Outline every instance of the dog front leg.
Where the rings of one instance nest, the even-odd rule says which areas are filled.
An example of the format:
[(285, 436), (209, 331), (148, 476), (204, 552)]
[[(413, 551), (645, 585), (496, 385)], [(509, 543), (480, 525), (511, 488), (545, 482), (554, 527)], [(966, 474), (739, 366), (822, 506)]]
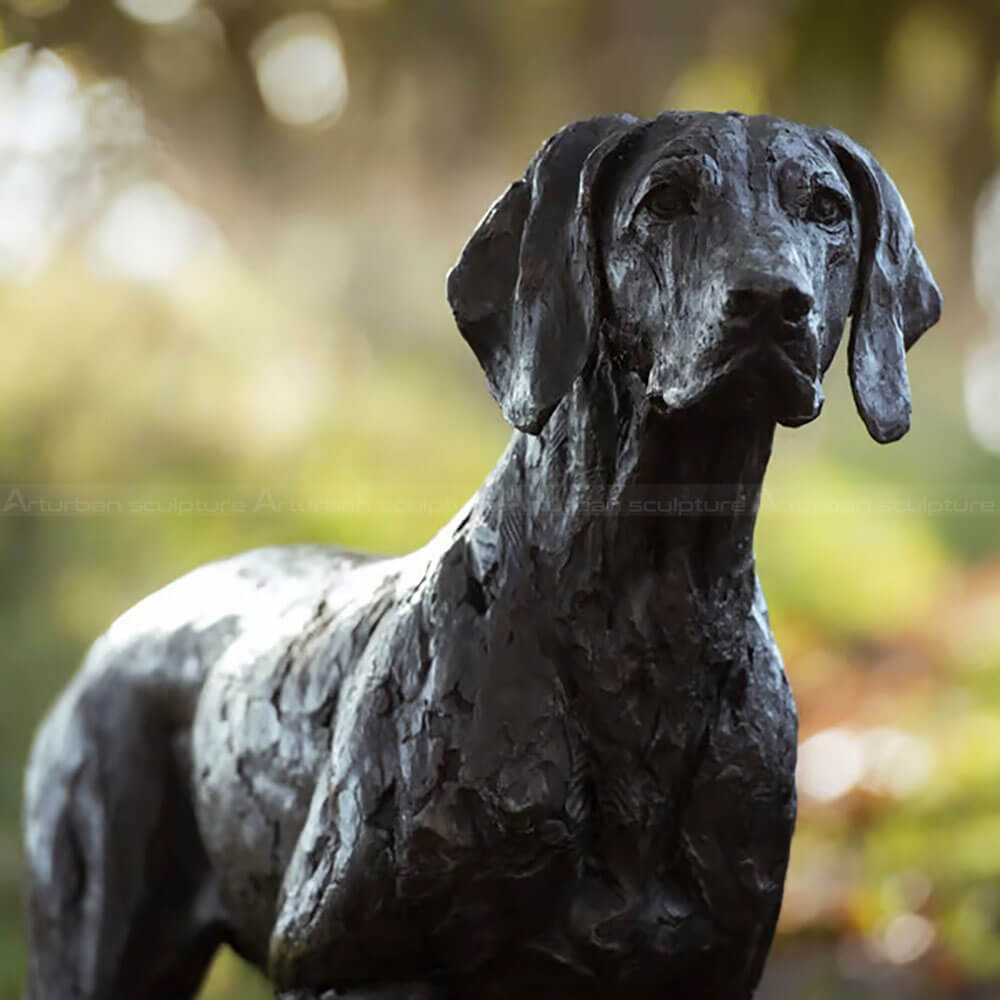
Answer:
[[(361, 737), (354, 746), (341, 746), (318, 780), (307, 819), (285, 873), (269, 947), (268, 973), (278, 992), (293, 991), (306, 983), (361, 982), (378, 977), (381, 969), (390, 968), (386, 976), (420, 975), (418, 968), (399, 964), (399, 954), (412, 930), (394, 910), (395, 880), (390, 833), (367, 819), (377, 811), (386, 787), (380, 776), (390, 769), (377, 760), (364, 759), (369, 748), (386, 745), (379, 733), (372, 734), (359, 722), (350, 729)], [(369, 720), (380, 721), (374, 712), (366, 714)], [(311, 1000), (324, 996), (320, 989)]]

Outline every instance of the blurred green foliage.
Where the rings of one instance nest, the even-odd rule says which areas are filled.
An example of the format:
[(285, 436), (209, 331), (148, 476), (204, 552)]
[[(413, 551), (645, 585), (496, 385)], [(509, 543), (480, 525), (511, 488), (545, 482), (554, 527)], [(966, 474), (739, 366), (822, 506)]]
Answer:
[[(0, 515), (0, 628), (9, 641), (0, 711), (0, 999), (18, 997), (25, 970), (18, 820), (23, 766), (33, 728), (94, 637), (139, 597), (202, 562), (257, 545), (310, 539), (387, 552), (419, 546), (477, 489), (508, 435), (446, 310), (442, 277), (477, 218), (552, 130), (570, 119), (613, 108), (649, 115), (667, 106), (757, 109), (839, 126), (866, 142), (892, 172), (911, 207), (924, 249), (946, 292), (946, 318), (913, 353), (914, 429), (902, 443), (879, 450), (855, 418), (839, 359), (828, 377), (828, 412), (811, 427), (779, 434), (757, 537), (759, 567), (801, 711), (803, 739), (835, 730), (858, 773), (828, 800), (804, 792), (783, 921), (762, 997), (1000, 997), (1000, 723), (1000, 459), (978, 447), (967, 432), (961, 391), (963, 347), (985, 328), (969, 287), (969, 241), (978, 193), (996, 168), (1000, 141), (1000, 6), (990, 0), (931, 3), (708, 0), (694, 5), (649, 0), (426, 1), (358, 0), (309, 4), (336, 25), (351, 85), (344, 117), (329, 129), (297, 131), (276, 123), (263, 108), (249, 55), (256, 35), (294, 2), (222, 2), (200, 9), (212, 19), (150, 27), (110, 4), (16, 0), (1, 15), (4, 42), (53, 45), (87, 82), (122, 75), (145, 107), (151, 136), (144, 166), (220, 223), (226, 250), (166, 287), (98, 276), (88, 265), (86, 219), (38, 277), (0, 286), (0, 481), (34, 496), (113, 498), (144, 504), (145, 514)], [(208, 1000), (268, 997), (261, 980), (227, 952), (214, 966), (201, 995)], [(933, 505), (973, 498), (986, 506), (952, 514)], [(209, 513), (181, 513), (176, 505), (201, 500)], [(244, 513), (210, 512), (240, 501)]]

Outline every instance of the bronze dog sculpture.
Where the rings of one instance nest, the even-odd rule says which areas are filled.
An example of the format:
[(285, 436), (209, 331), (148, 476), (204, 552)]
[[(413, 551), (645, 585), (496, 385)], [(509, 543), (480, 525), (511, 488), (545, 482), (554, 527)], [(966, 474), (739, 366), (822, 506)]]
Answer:
[(190, 997), (221, 941), (266, 971), (284, 1000), (444, 998), (686, 998), (738, 1000), (753, 995), (776, 925), (795, 814), (796, 714), (755, 573), (751, 535), (776, 423), (800, 425), (820, 413), (821, 381), (851, 314), (849, 372), (858, 409), (874, 439), (898, 439), (910, 424), (905, 351), (939, 316), (941, 301), (896, 188), (870, 155), (839, 132), (739, 114), (667, 113), (649, 122), (616, 115), (573, 124), (552, 137), (483, 219), (448, 278), (448, 294), (459, 328), (484, 369), (491, 391), (518, 432), (477, 495), (425, 548), (404, 557), (377, 559), (316, 546), (255, 551), (199, 569), (137, 605), (103, 635), (39, 731), (27, 773), (25, 816), (32, 944), (31, 995), (36, 1000)]

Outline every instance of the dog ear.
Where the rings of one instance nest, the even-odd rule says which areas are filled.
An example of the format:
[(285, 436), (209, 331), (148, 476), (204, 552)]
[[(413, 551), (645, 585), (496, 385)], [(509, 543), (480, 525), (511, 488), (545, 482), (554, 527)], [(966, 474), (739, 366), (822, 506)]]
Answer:
[(853, 190), (862, 230), (858, 281), (854, 298), (849, 349), (849, 372), (856, 406), (871, 436), (881, 444), (896, 440), (910, 429), (910, 392), (904, 354), (928, 328), (938, 321), (941, 311), (941, 294), (914, 240), (913, 224), (896, 186), (870, 153), (840, 132), (830, 129), (826, 136)]
[(600, 163), (622, 135), (639, 122), (629, 115), (598, 117), (570, 125), (554, 135), (536, 154), (522, 179), (514, 183), (490, 209), (470, 239), (447, 279), (447, 295), (458, 326), (482, 366), (490, 389), (511, 424), (524, 431), (537, 434), (586, 363), (594, 344), (598, 323), (600, 282), (597, 246), (592, 223), (590, 194)]

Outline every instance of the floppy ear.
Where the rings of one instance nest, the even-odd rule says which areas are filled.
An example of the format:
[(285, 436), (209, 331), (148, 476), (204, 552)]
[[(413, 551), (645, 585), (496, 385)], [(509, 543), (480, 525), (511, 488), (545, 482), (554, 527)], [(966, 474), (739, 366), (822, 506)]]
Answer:
[(873, 438), (882, 444), (898, 439), (910, 428), (910, 391), (904, 355), (924, 331), (940, 319), (941, 294), (917, 246), (909, 213), (895, 185), (869, 152), (838, 131), (830, 129), (826, 136), (853, 190), (862, 231), (859, 273), (852, 309), (852, 322), (849, 346), (849, 367), (852, 389), (858, 411)]
[(599, 319), (599, 263), (591, 216), (590, 192), (603, 157), (616, 145), (614, 140), (639, 122), (629, 115), (598, 117), (570, 125), (554, 135), (535, 155), (522, 180), (516, 181), (486, 213), (448, 277), (447, 295), (458, 326), (482, 366), (490, 389), (510, 423), (524, 431), (537, 434), (556, 405), (567, 392), (590, 356)]

